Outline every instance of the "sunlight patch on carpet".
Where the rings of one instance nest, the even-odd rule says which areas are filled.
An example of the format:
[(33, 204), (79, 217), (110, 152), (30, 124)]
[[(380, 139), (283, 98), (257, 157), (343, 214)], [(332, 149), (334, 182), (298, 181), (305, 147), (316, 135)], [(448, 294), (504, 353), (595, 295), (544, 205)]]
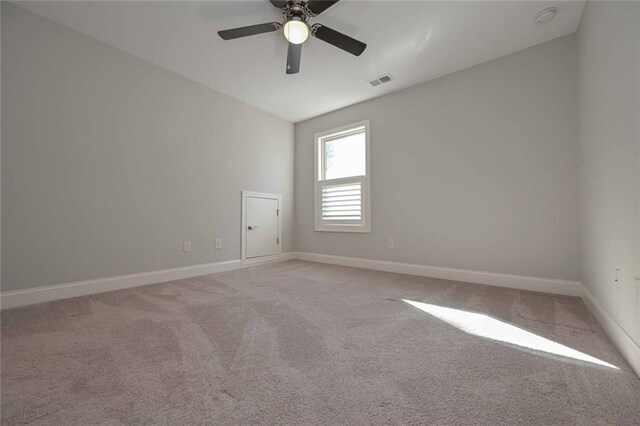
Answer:
[(425, 303), (402, 299), (405, 302), (469, 334), (522, 347), (578, 360), (614, 369), (620, 369), (604, 361), (527, 331), (484, 314), (439, 306)]

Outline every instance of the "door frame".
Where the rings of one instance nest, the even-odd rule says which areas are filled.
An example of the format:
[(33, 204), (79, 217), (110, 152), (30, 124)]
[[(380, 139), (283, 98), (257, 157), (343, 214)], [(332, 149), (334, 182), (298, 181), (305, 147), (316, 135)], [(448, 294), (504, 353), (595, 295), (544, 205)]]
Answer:
[[(282, 255), (282, 247), (283, 243), (282, 238), (282, 196), (278, 194), (267, 193), (242, 190), (242, 197), (241, 220), (241, 264), (248, 264), (269, 262), (280, 259)], [(248, 259), (246, 254), (247, 220), (247, 197), (258, 198), (277, 200), (278, 206), (278, 233), (277, 237), (279, 240), (277, 253), (274, 255), (264, 256)]]

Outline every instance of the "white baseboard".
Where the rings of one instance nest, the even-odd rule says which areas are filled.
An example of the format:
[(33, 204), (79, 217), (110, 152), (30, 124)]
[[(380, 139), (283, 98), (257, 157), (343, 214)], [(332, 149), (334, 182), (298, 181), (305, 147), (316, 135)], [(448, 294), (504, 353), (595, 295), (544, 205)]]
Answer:
[[(640, 348), (633, 340), (601, 306), (588, 288), (578, 281), (561, 280), (440, 267), (348, 257), (304, 252), (289, 252), (263, 263), (298, 259), (315, 262), (450, 280), (489, 285), (561, 295), (579, 296), (636, 373), (640, 376)], [(98, 279), (5, 292), (0, 292), (0, 309), (4, 309), (45, 302), (123, 289), (234, 270), (257, 265), (253, 263), (243, 263), (238, 259), (227, 261), (117, 276)]]
[(302, 260), (368, 269), (405, 274), (473, 283), (555, 294), (571, 296), (582, 296), (581, 283), (577, 281), (562, 280), (514, 275), (441, 267), (357, 258), (302, 252), (296, 252), (296, 258)]
[(294, 257), (301, 260), (398, 273), (489, 285), (554, 294), (580, 297), (601, 326), (605, 332), (625, 358), (636, 374), (640, 377), (640, 348), (634, 341), (601, 306), (590, 291), (581, 282), (495, 273), (394, 262), (302, 252), (295, 252)]
[[(0, 309), (5, 309), (45, 302), (117, 290), (164, 282), (217, 273), (253, 266), (252, 264), (242, 264), (240, 259), (227, 261), (204, 264), (139, 273), (54, 285), (35, 287), (29, 289), (0, 292)], [(290, 260), (295, 258), (294, 253), (285, 253), (277, 258), (271, 259), (268, 263), (276, 261)]]
[(297, 259), (297, 252), (288, 252), (282, 254), (279, 260), (282, 261), (293, 260)]
[(627, 361), (636, 374), (640, 377), (640, 347), (635, 342), (613, 318), (604, 310), (590, 290), (586, 286), (582, 285), (582, 291), (583, 293), (581, 298), (589, 310), (594, 316), (605, 332)]
[(240, 259), (214, 263), (204, 264), (111, 277), (54, 285), (38, 287), (22, 290), (0, 292), (0, 309), (4, 309), (116, 290), (222, 272), (273, 262), (297, 259), (317, 262), (429, 277), (483, 284), (564, 295), (579, 296), (583, 295), (580, 282), (500, 274), (467, 270), (356, 258), (301, 252), (288, 252), (264, 262), (242, 263)]

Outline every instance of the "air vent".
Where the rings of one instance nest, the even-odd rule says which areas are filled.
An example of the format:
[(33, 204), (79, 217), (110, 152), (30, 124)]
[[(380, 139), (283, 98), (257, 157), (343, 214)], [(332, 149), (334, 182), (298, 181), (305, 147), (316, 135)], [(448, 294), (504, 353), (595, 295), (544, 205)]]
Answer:
[(381, 76), (374, 79), (368, 81), (368, 83), (372, 86), (378, 86), (393, 81), (393, 77), (389, 74), (386, 74)]

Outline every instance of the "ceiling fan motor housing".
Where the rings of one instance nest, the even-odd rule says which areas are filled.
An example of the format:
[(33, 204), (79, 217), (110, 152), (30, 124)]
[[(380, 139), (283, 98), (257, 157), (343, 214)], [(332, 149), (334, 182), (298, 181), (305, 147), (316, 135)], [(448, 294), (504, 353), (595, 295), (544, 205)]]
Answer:
[(282, 12), (285, 22), (296, 18), (304, 22), (306, 22), (310, 19), (316, 16), (308, 7), (306, 1), (302, 1), (290, 0), (286, 6), (282, 8)]

